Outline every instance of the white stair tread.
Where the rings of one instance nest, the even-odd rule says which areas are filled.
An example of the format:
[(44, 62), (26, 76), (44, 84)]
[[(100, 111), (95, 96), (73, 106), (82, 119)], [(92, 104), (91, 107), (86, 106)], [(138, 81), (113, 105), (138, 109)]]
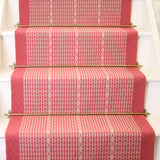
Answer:
[(5, 132), (9, 122), (9, 118), (4, 117), (0, 117), (0, 138), (5, 138)]
[[(155, 116), (151, 115), (147, 117), (147, 119), (151, 125), (155, 132), (156, 137), (160, 137), (160, 117)], [(5, 133), (9, 120), (9, 118), (5, 117), (0, 117), (0, 138), (5, 138)]]
[(160, 137), (160, 117), (151, 115), (147, 117), (147, 119), (150, 124), (154, 130), (155, 131), (155, 135), (158, 137)]
[(14, 36), (15, 34), (15, 30), (7, 30), (9, 31), (5, 30), (7, 31), (2, 31), (1, 33), (1, 37), (10, 36)]
[(1, 69), (0, 72), (0, 82), (10, 82), (10, 78), (13, 71), (12, 69)]
[(136, 27), (137, 28), (133, 28), (138, 31), (139, 36), (146, 36), (144, 35), (148, 36), (151, 36), (152, 34), (152, 33), (148, 31), (148, 30), (144, 28), (140, 28)]
[(150, 81), (155, 82), (153, 81), (157, 82), (155, 81), (160, 81), (160, 77), (159, 73), (157, 73), (151, 69), (149, 68), (142, 67), (141, 69), (140, 67), (141, 73), (142, 71), (145, 75), (147, 79), (147, 81)]

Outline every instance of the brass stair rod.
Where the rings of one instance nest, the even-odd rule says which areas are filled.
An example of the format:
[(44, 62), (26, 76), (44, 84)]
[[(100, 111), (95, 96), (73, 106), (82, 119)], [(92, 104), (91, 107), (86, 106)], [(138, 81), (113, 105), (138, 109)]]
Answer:
[(20, 25), (18, 22), (15, 26), (14, 24), (14, 27), (129, 27), (133, 28), (137, 26), (132, 24), (132, 23), (129, 25)]
[(9, 65), (9, 67), (14, 69), (17, 68), (42, 68), (57, 67), (138, 67), (139, 68), (144, 66), (138, 64), (136, 65), (18, 65), (12, 64), (14, 65)]
[(142, 115), (147, 116), (151, 114), (149, 113), (145, 110), (144, 109), (144, 113), (11, 113), (11, 111), (7, 112), (9, 113), (4, 115), (9, 117), (12, 116), (63, 116), (72, 115), (70, 116), (79, 115)]

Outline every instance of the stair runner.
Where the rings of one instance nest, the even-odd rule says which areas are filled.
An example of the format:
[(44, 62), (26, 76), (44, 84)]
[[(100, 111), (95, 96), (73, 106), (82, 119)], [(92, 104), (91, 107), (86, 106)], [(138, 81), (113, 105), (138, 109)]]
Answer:
[(19, 8), (20, 14), (19, 21), (20, 19), (20, 24), (25, 25), (79, 25), (129, 25), (130, 23), (131, 7), (131, 0), (67, 0), (32, 0), (19, 0)]
[(94, 159), (99, 160), (99, 159), (116, 160), (148, 160), (153, 159), (154, 133), (146, 120), (144, 116), (103, 116), (98, 116), (32, 116), (25, 116), (11, 117), (9, 125), (6, 133), (7, 137), (6, 139), (7, 147), (7, 159), (10, 160), (14, 159), (15, 160), (23, 159), (28, 160), (36, 160), (41, 159), (45, 160), (56, 159), (85, 159), (90, 160)]
[[(102, 67), (67, 67), (33, 68), (16, 68), (11, 77), (12, 105), (12, 113), (116, 113), (139, 113), (144, 112), (144, 106), (145, 86), (146, 80), (144, 75), (135, 67), (103, 67), (103, 65), (135, 65), (137, 53), (137, 32), (131, 28), (103, 27), (20, 27), (15, 31), (16, 47), (16, 65), (102, 65)], [(63, 159), (96, 159), (119, 160), (153, 160), (154, 146), (154, 132), (153, 130), (143, 115), (64, 115), (62, 116), (11, 116), (9, 124), (6, 133), (6, 146), (7, 160), (23, 160), (38, 159), (42, 160)], [(33, 25), (130, 25), (131, 0), (94, 0), (90, 1), (86, 0), (36, 0), (19, 0), (20, 20), (20, 24)]]
[(43, 27), (36, 28), (21, 28), (17, 29), (15, 34), (16, 40), (16, 64), (19, 65), (120, 65), (131, 64), (136, 65), (137, 40), (138, 36), (138, 32), (130, 28), (111, 28), (89, 27), (58, 27), (54, 28), (50, 27), (45, 28)]
[(102, 67), (84, 67), (76, 68), (72, 67), (62, 68), (58, 67), (58, 68), (18, 68), (13, 72), (11, 83), (12, 81), (12, 112), (15, 113), (82, 113), (108, 113), (139, 112), (144, 112), (144, 105), (145, 83), (145, 78), (143, 74), (136, 68), (118, 68), (114, 67), (110, 68)]

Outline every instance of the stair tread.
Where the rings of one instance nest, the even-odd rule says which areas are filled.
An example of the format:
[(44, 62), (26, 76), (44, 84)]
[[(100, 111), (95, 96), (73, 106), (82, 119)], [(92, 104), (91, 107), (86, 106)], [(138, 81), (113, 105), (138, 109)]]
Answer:
[(158, 137), (160, 137), (160, 117), (156, 115), (149, 115), (147, 118), (148, 121), (154, 130), (155, 131), (155, 135)]
[(10, 82), (10, 78), (14, 70), (10, 69), (0, 69), (0, 82)]
[[(141, 28), (137, 27), (133, 29), (135, 29), (138, 33), (138, 36), (142, 36), (147, 35), (145, 36), (150, 36), (153, 34), (145, 28)], [(1, 35), (2, 37), (9, 36), (14, 36), (15, 34), (15, 30), (17, 29), (11, 29), (7, 28), (9, 29), (3, 30), (1, 31)]]
[[(159, 73), (154, 72), (152, 69), (143, 67), (139, 70), (141, 70), (141, 72), (143, 72), (146, 77), (147, 82), (153, 82), (160, 81), (160, 77)], [(10, 69), (0, 69), (0, 82), (10, 82), (10, 78), (14, 70)]]
[[(160, 138), (160, 117), (159, 117), (155, 115), (152, 114), (148, 116), (147, 119), (150, 124), (154, 130), (155, 134), (156, 137)], [(0, 138), (5, 138), (5, 132), (7, 128), (9, 122), (9, 118), (5, 117), (0, 117)]]
[(0, 117), (0, 138), (5, 138), (5, 132), (7, 128), (9, 122), (9, 118), (5, 117)]
[(150, 68), (147, 68), (143, 67), (139, 70), (144, 73), (148, 82), (151, 82), (160, 81), (160, 77), (159, 73), (157, 73)]
[[(50, 149), (50, 157), (57, 157), (57, 159), (61, 159), (64, 156), (71, 159), (77, 158), (81, 155), (83, 158), (90, 159), (100, 159), (104, 157), (103, 159), (107, 159), (113, 154), (115, 159), (139, 159), (139, 154), (142, 160), (153, 156), (154, 137), (154, 133), (152, 129), (147, 121), (144, 116), (134, 115), (135, 116), (127, 115), (129, 116), (119, 115), (105, 116), (101, 115), (95, 116), (91, 116), (21, 116), (11, 117), (6, 133), (6, 150), (11, 154), (8, 156), (12, 156), (16, 152), (15, 157), (21, 154), (26, 156), (24, 157), (39, 157), (43, 158), (47, 155), (46, 149)], [(23, 152), (23, 150), (27, 150), (30, 149), (29, 153)], [(40, 154), (31, 154), (35, 152), (40, 151)], [(145, 155), (141, 150), (141, 149), (145, 151)], [(146, 152), (149, 148), (151, 152)]]

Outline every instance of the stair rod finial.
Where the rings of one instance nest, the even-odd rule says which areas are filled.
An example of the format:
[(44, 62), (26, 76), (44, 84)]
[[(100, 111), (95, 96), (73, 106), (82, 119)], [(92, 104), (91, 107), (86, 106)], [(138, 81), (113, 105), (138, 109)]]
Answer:
[(19, 27), (19, 22), (16, 22), (18, 23), (13, 26), (15, 27)]
[(16, 65), (14, 61), (13, 65), (9, 65), (9, 68), (14, 69), (16, 68)]

